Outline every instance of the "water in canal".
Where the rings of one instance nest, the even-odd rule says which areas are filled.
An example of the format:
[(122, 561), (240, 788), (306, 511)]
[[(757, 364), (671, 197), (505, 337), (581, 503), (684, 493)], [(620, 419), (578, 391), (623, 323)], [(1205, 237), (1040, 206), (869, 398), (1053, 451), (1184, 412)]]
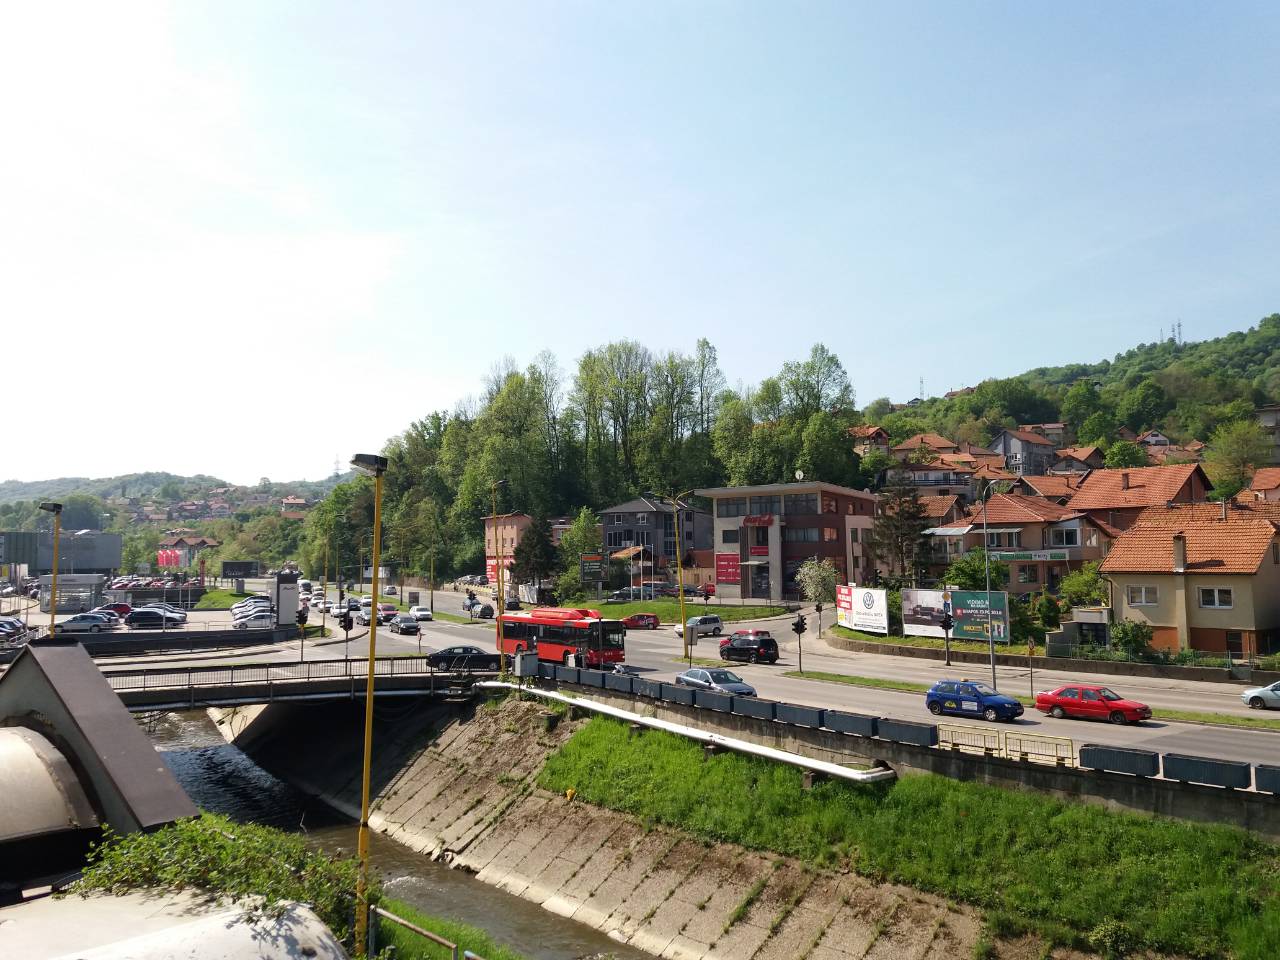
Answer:
[[(204, 712), (166, 714), (147, 729), (165, 761), (198, 807), (242, 821), (266, 824), (282, 829), (304, 832), (319, 848), (334, 855), (355, 856), (356, 826), (339, 814), (264, 771), (236, 747), (227, 744)], [(486, 930), (495, 939), (533, 960), (566, 960), (583, 957), (612, 956), (622, 960), (647, 960), (650, 955), (614, 942), (596, 929), (554, 916), (539, 907), (418, 854), (374, 832), (371, 839), (371, 861), (382, 874), (384, 887), (390, 894), (430, 914), (450, 917)]]

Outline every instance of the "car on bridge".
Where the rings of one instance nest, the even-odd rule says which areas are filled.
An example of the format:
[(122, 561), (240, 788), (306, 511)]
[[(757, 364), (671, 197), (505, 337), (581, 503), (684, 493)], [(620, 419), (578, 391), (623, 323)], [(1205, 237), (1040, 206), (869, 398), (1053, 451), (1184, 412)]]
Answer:
[(501, 655), (495, 652), (483, 650), (477, 646), (464, 645), (446, 648), (426, 655), (431, 668), (438, 670), (462, 672), (478, 671), (496, 672), (501, 669)]
[(1151, 719), (1152, 712), (1150, 707), (1140, 702), (1123, 698), (1107, 687), (1100, 685), (1072, 683), (1060, 686), (1051, 691), (1036, 692), (1034, 708), (1055, 718), (1102, 719), (1118, 724), (1137, 723)]
[(1242, 691), (1241, 700), (1248, 706), (1255, 709), (1280, 708), (1280, 680), (1268, 686), (1251, 688)]
[(635, 613), (622, 619), (623, 625), (629, 629), (643, 629), (656, 630), (659, 626), (659, 619), (657, 614), (641, 612)]
[(411, 616), (405, 614), (393, 617), (389, 622), (389, 629), (391, 633), (402, 634), (418, 634), (420, 630), (417, 619)]
[(958, 681), (950, 680), (939, 680), (926, 692), (926, 708), (934, 715), (948, 714), (979, 717), (989, 721), (1012, 721), (1024, 713), (1023, 705), (1017, 699), (1002, 694), (985, 683), (964, 679)]
[(408, 612), (410, 616), (419, 621), (433, 621), (433, 616), (432, 610), (427, 606), (420, 606), (416, 605), (411, 607)]

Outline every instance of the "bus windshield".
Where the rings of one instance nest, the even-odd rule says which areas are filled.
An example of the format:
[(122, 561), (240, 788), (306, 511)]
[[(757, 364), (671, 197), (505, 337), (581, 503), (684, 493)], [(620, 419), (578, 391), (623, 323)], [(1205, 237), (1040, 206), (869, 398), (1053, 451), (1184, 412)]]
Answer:
[[(606, 648), (622, 648), (624, 644), (625, 627), (621, 623), (615, 622), (600, 624), (592, 624), (590, 631), (590, 644), (594, 646), (598, 644)], [(603, 638), (601, 641), (601, 632), (603, 632)]]

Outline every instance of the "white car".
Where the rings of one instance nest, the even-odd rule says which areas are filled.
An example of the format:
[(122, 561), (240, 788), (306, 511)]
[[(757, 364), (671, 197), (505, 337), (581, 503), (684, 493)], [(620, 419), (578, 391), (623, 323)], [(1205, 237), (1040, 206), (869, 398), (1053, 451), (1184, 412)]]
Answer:
[(408, 615), (419, 621), (432, 621), (433, 617), (431, 609), (425, 606), (411, 606), (408, 612)]
[(270, 611), (264, 611), (251, 614), (247, 616), (236, 619), (233, 625), (235, 629), (268, 629), (274, 625), (275, 617)]
[(1260, 709), (1270, 708), (1275, 709), (1280, 709), (1280, 680), (1268, 686), (1247, 689), (1242, 692), (1241, 697), (1242, 701), (1251, 708)]

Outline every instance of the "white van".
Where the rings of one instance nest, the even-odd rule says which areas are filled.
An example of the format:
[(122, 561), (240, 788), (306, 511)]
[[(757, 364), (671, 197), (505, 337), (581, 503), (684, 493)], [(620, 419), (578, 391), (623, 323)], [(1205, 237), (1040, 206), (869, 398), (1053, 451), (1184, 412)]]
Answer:
[(361, 609), (372, 609), (373, 601), (372, 597), (366, 596), (360, 598), (359, 603)]

